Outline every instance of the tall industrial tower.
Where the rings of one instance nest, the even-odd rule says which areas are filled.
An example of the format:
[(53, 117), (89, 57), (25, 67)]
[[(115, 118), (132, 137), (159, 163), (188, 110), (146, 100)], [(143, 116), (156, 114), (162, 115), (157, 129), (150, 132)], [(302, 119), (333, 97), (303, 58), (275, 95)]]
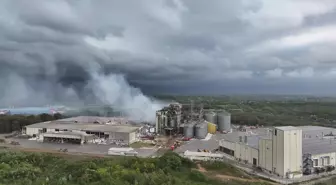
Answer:
[(302, 130), (299, 128), (291, 126), (284, 127), (275, 127), (273, 131), (272, 137), (273, 143), (272, 151), (273, 163), (273, 172), (283, 177), (287, 177), (290, 174), (300, 172), (298, 173), (302, 173)]

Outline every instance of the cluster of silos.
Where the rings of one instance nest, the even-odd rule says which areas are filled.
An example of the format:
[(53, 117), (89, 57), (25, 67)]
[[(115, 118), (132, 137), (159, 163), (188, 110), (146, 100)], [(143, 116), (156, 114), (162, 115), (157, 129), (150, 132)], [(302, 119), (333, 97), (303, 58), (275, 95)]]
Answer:
[(204, 119), (209, 122), (212, 123), (216, 124), (217, 126), (218, 131), (222, 132), (223, 131), (229, 131), (231, 128), (231, 117), (230, 113), (229, 113), (225, 111), (222, 111), (217, 113), (211, 112), (209, 112), (204, 115)]
[(190, 123), (183, 124), (183, 133), (184, 137), (191, 138), (203, 139), (206, 138), (206, 137), (208, 133), (208, 124), (205, 122), (198, 123), (196, 122), (188, 122)]

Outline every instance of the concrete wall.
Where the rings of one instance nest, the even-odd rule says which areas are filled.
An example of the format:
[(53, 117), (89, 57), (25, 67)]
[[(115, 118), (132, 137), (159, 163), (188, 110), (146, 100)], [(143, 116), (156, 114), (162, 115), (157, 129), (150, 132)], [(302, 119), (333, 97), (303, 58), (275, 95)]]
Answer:
[(245, 161), (245, 160), (249, 163), (253, 164), (253, 159), (254, 157), (257, 161), (257, 166), (258, 164), (259, 158), (258, 154), (258, 150), (249, 146), (244, 144), (245, 143), (235, 143), (235, 157), (243, 161)]
[(285, 131), (284, 134), (285, 134), (284, 141), (284, 165), (285, 173), (288, 172), (301, 172), (302, 170), (302, 130), (291, 130), (289, 131)]
[(272, 140), (270, 139), (260, 139), (259, 142), (259, 166), (264, 169), (268, 171), (272, 171), (273, 164), (272, 153)]
[(284, 133), (282, 130), (274, 129), (273, 131), (272, 138), (273, 148), (272, 146), (273, 152), (272, 150), (273, 158), (273, 169), (272, 171), (282, 176), (284, 175), (284, 166), (283, 162), (284, 158), (284, 141), (283, 136), (284, 138)]
[(48, 132), (55, 132), (55, 129), (48, 128), (47, 131)]
[(128, 138), (129, 144), (136, 142), (134, 141), (136, 141), (136, 133), (134, 132), (130, 133), (129, 134), (129, 140)]
[(285, 177), (287, 172), (297, 172), (301, 171), (302, 167), (302, 131), (301, 129), (293, 130), (285, 130), (275, 129), (273, 132), (273, 137), (272, 135), (273, 141), (273, 171), (283, 177)]
[[(120, 133), (110, 132), (112, 133), (107, 133), (109, 134), (109, 138), (114, 140), (118, 139), (119, 140), (124, 140), (125, 143), (132, 143), (136, 141), (136, 134), (135, 132), (129, 133)], [(33, 136), (34, 134), (37, 135), (39, 134), (39, 130), (42, 130), (42, 128), (32, 128), (26, 127), (26, 131), (25, 131), (27, 135)], [(55, 132), (55, 129), (47, 129), (47, 132)], [(74, 129), (73, 131), (75, 131)]]
[(236, 143), (225, 140), (220, 140), (219, 142), (220, 146), (224, 147), (231, 150), (235, 151), (235, 144)]
[[(124, 133), (112, 132), (110, 133), (109, 134), (109, 139), (114, 140), (123, 140), (124, 143), (130, 143), (134, 142), (135, 138), (134, 140), (135, 136), (130, 136), (130, 133)], [(131, 138), (132, 140), (129, 139)]]
[[(318, 159), (318, 166), (313, 166), (316, 167), (321, 167), (331, 165), (336, 166), (336, 153), (334, 152), (332, 153), (326, 153), (314, 155), (312, 155), (312, 159), (314, 162), (314, 159)], [(324, 164), (323, 166), (322, 162), (322, 158), (324, 158), (325, 157), (329, 157), (330, 159), (330, 164)]]
[(252, 147), (244, 143), (225, 141), (227, 140), (221, 140), (219, 144), (223, 147), (234, 151), (234, 157), (243, 161), (245, 161), (245, 159), (248, 163), (253, 164), (253, 158), (255, 158), (258, 166), (259, 160), (259, 154), (258, 149)]
[(30, 136), (33, 136), (35, 133), (35, 135), (39, 134), (39, 129), (41, 128), (34, 128), (26, 127), (26, 134)]

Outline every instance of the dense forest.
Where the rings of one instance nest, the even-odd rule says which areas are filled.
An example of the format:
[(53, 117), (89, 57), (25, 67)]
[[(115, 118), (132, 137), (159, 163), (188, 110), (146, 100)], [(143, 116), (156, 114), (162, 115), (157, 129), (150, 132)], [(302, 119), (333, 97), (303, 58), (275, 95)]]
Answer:
[(116, 157), (93, 159), (88, 159), (78, 160), (69, 159), (54, 156), (49, 154), (27, 153), (15, 152), (0, 152), (0, 184), (3, 185), (212, 185), (248, 185), (259, 185), (267, 183), (255, 182), (230, 181), (225, 182), (212, 179), (200, 172), (192, 169), (196, 167), (195, 163), (181, 157), (174, 153), (168, 153), (159, 158)]
[(7, 133), (12, 133), (10, 132), (21, 130), (24, 126), (40, 122), (50, 121), (58, 119), (61, 119), (63, 116), (60, 114), (56, 114), (52, 115), (48, 114), (41, 114), (39, 115), (0, 115), (0, 134)]

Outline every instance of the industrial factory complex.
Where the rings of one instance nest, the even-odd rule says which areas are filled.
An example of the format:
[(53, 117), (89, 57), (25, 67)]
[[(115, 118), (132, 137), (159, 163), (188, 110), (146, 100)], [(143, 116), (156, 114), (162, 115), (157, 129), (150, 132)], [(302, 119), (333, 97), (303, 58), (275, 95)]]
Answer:
[(220, 150), (235, 159), (259, 167), (268, 172), (286, 178), (294, 178), (321, 172), (330, 171), (334, 170), (336, 165), (336, 134), (336, 129), (324, 127), (312, 126), (295, 127), (291, 126), (284, 126), (282, 127), (275, 127), (272, 129), (268, 128), (248, 129), (242, 131), (238, 131), (226, 134), (220, 142)]
[(190, 138), (205, 139), (208, 133), (213, 134), (217, 131), (225, 133), (231, 131), (231, 116), (229, 113), (222, 110), (217, 113), (210, 111), (204, 112), (202, 105), (197, 106), (189, 105), (184, 105), (176, 103), (177, 104), (171, 104), (163, 109), (156, 112), (156, 127), (157, 133), (169, 135), (176, 134), (182, 134), (186, 137)]
[[(22, 134), (36, 139), (35, 143), (75, 143), (79, 146), (89, 145), (98, 140), (106, 146), (103, 150), (109, 155), (138, 155), (139, 150), (132, 148), (131, 143), (148, 141), (153, 144), (153, 148), (165, 148), (173, 150), (183, 156), (193, 160), (221, 160), (226, 159), (259, 169), (263, 172), (281, 178), (293, 179), (312, 174), (333, 171), (336, 165), (336, 129), (324, 127), (310, 126), (295, 127), (289, 126), (272, 127), (231, 125), (231, 114), (223, 110), (205, 110), (202, 105), (172, 103), (155, 113), (156, 117), (155, 123), (149, 124), (133, 122), (123, 117), (102, 117), (82, 116), (33, 124), (26, 126), (22, 129)], [(175, 143), (160, 144), (163, 137), (169, 140), (173, 139)], [(127, 147), (120, 148), (120, 144)], [(95, 144), (97, 151), (99, 146)]]
[[(203, 110), (202, 107), (198, 107), (187, 105), (185, 109), (182, 104), (172, 104), (156, 113), (156, 129), (159, 133), (170, 134), (181, 134), (185, 137), (200, 139), (206, 138), (207, 134), (213, 134), (215, 138), (219, 141), (219, 151), (227, 157), (232, 159), (261, 169), (265, 172), (283, 178), (298, 178), (315, 173), (320, 173), (334, 170), (336, 165), (336, 129), (324, 127), (312, 126), (295, 127), (291, 126), (287, 126), (268, 128), (252, 126), (237, 126), (231, 125), (231, 118), (230, 113), (223, 111), (211, 111)], [(216, 159), (220, 156), (218, 152), (206, 154), (202, 152), (190, 151), (187, 150), (183, 155), (191, 159), (200, 159), (207, 160)], [(206, 142), (198, 143), (207, 146)], [(216, 151), (216, 145), (215, 148), (208, 148)], [(207, 144), (211, 146), (211, 141)]]

